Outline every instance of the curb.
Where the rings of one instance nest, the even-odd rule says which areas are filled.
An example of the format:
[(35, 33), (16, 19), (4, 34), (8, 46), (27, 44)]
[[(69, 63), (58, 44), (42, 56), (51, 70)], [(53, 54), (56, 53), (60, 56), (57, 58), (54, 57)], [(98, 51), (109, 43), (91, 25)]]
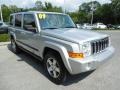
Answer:
[(0, 42), (0, 46), (4, 46), (10, 44), (10, 42)]

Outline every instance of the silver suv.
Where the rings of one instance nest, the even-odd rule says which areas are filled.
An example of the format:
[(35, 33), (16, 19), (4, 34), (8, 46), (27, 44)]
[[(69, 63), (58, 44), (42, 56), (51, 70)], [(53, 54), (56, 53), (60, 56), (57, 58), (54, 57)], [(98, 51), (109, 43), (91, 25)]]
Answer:
[(95, 69), (107, 60), (114, 53), (114, 49), (111, 45), (109, 36), (104, 34), (100, 34), (95, 32), (82, 30), (78, 29), (69, 16), (65, 14), (59, 13), (50, 12), (46, 12), (28, 11), (30, 12), (25, 12), (15, 13), (10, 15), (10, 23), (9, 32), (11, 39), (11, 46), (14, 52), (18, 53), (22, 50), (26, 51), (40, 60), (44, 62), (45, 69), (47, 73), (52, 81), (58, 84), (62, 83), (66, 78), (67, 73), (69, 73), (72, 75), (78, 74), (84, 72), (90, 71)]

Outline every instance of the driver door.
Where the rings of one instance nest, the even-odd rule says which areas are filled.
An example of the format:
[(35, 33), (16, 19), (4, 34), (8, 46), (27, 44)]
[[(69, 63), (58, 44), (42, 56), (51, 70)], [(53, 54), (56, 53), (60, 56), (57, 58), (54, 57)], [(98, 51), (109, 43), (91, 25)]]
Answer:
[(27, 49), (28, 50), (33, 53), (36, 54), (40, 55), (39, 54), (39, 47), (38, 49), (37, 44), (39, 41), (38, 36), (39, 38), (39, 34), (37, 30), (37, 26), (35, 21), (35, 17), (34, 14), (24, 14), (23, 19), (23, 28), (25, 32), (25, 38), (24, 42), (25, 46)]

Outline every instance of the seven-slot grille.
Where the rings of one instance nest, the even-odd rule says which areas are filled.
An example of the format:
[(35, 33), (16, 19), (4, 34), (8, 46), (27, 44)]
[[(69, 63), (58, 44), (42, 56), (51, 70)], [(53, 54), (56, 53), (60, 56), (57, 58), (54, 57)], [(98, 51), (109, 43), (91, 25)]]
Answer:
[(92, 52), (92, 54), (98, 53), (102, 51), (108, 47), (109, 45), (109, 38), (107, 36), (106, 38), (95, 41), (94, 40), (91, 44)]

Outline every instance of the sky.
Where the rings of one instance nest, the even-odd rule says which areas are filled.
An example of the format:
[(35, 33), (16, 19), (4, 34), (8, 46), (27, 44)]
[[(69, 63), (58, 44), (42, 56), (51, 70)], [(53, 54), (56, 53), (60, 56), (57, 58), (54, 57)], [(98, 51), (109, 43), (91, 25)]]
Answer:
[[(53, 4), (51, 5), (58, 6), (63, 6), (61, 7), (66, 8), (67, 11), (74, 11), (78, 10), (78, 6), (85, 2), (93, 1), (91, 0), (39, 0), (43, 2), (43, 3), (46, 2), (50, 2)], [(34, 3), (38, 0), (0, 0), (0, 4), (13, 5), (15, 5), (19, 7), (29, 8), (30, 7), (34, 7), (35, 4)], [(95, 0), (101, 3), (102, 4), (106, 3), (110, 3), (110, 0)], [(65, 5), (64, 3), (65, 1)]]

